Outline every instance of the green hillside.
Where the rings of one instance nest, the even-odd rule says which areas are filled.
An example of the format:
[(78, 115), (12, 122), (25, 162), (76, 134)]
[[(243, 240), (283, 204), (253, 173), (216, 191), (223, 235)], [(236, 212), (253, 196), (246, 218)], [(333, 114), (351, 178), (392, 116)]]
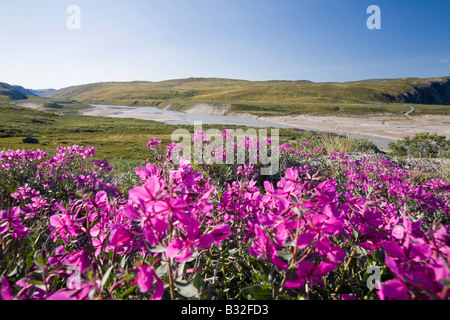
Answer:
[[(306, 81), (251, 81), (213, 78), (194, 78), (156, 82), (139, 81), (135, 82), (106, 82), (77, 86), (57, 95), (55, 97), (75, 100), (86, 103), (91, 103), (121, 105), (150, 105), (157, 106), (167, 102), (177, 102), (183, 104), (190, 104), (202, 102), (209, 103), (226, 103), (235, 104), (251, 102), (266, 103), (312, 103), (335, 104), (386, 103), (401, 103), (450, 104), (450, 92), (445, 92), (450, 83), (450, 77), (442, 78), (421, 79), (415, 78), (335, 83), (317, 83)], [(428, 95), (417, 95), (421, 90), (430, 91)], [(438, 89), (433, 92), (434, 88), (443, 86), (442, 94)], [(411, 101), (416, 93), (416, 101)]]
[(12, 86), (6, 83), (4, 83), (0, 82), (0, 102), (3, 102), (12, 100), (27, 99), (27, 94), (31, 94), (31, 92), (29, 92), (25, 89), (21, 87), (17, 86)]

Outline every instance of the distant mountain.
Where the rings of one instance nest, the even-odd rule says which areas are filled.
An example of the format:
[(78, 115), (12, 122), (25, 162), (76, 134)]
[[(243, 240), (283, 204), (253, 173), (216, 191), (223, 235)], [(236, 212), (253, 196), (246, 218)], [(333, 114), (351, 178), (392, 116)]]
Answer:
[(76, 86), (54, 95), (55, 97), (79, 101), (84, 103), (122, 105), (158, 105), (169, 102), (190, 103), (270, 103), (332, 104), (371, 103), (409, 103), (450, 105), (450, 77), (435, 78), (374, 79), (368, 80), (338, 83), (318, 83), (307, 81), (252, 81), (216, 78), (194, 78), (171, 80), (156, 82), (141, 81), (127, 82), (105, 82)]
[(30, 91), (34, 93), (36, 95), (42, 97), (50, 98), (54, 96), (56, 94), (57, 90), (55, 89), (40, 89), (36, 90), (34, 89), (30, 89)]
[(74, 86), (69, 87), (60, 89), (36, 89), (38, 90), (30, 89), (31, 93), (32, 92), (36, 95), (41, 97), (50, 98), (54, 97), (55, 95), (60, 94), (72, 88), (74, 88)]
[(27, 99), (27, 96), (34, 96), (35, 94), (31, 91), (20, 86), (7, 84), (7, 83), (0, 82), (0, 100), (16, 100)]

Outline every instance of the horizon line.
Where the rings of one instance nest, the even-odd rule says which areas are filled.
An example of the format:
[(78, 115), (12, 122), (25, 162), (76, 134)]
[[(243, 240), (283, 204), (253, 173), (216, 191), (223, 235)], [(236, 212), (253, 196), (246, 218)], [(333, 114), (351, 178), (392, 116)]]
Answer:
[(214, 80), (212, 79), (223, 80), (241, 81), (250, 82), (307, 82), (321, 84), (332, 84), (345, 83), (364, 82), (387, 81), (401, 80), (412, 79), (443, 79), (450, 78), (450, 74), (446, 76), (420, 77), (409, 76), (409, 77), (381, 78), (371, 78), (355, 80), (339, 81), (315, 81), (303, 79), (291, 80), (281, 79), (253, 80), (234, 78), (210, 77), (196, 77), (176, 78), (161, 80), (129, 80), (103, 81), (91, 82), (79, 84), (56, 88), (27, 88), (19, 84), (11, 84), (7, 82), (0, 82), (14, 86), (20, 86), (27, 90), (59, 90), (74, 87), (103, 83), (125, 83), (142, 82), (155, 83), (171, 81), (189, 80), (191, 79)]

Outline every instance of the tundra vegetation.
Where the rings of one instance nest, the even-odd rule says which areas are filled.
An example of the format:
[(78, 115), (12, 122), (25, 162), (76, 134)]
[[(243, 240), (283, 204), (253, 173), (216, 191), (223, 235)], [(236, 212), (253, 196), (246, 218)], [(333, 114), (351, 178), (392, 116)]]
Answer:
[[(450, 299), (449, 237), (450, 183), (438, 178), (421, 183), (410, 182), (411, 172), (382, 157), (369, 156), (354, 161), (345, 153), (330, 151), (307, 141), (281, 144), (272, 156), (280, 157), (279, 175), (260, 176), (260, 164), (195, 164), (188, 158), (175, 163), (173, 155), (181, 146), (174, 142), (165, 144), (155, 136), (145, 143), (152, 160), (136, 168), (133, 176), (122, 180), (106, 160), (95, 160), (95, 147), (77, 145), (60, 147), (51, 156), (41, 149), (0, 151), (1, 210), (0, 215), (0, 270), (2, 299), (176, 299), (180, 300), (251, 299), (289, 300), (302, 299), (425, 299), (446, 300)], [(217, 160), (227, 155), (209, 149), (204, 132), (195, 132), (192, 139), (201, 147), (192, 153), (208, 150)], [(249, 154), (263, 142), (249, 138), (235, 148), (243, 148)], [(225, 139), (231, 132), (224, 129), (221, 136)]]
[[(271, 176), (261, 175), (261, 164), (194, 163), (195, 153), (208, 151), (216, 160), (226, 158), (224, 151), (212, 150), (204, 131), (193, 132), (192, 126), (178, 126), (191, 132), (197, 147), (190, 158), (174, 161), (174, 155), (182, 146), (170, 140), (173, 126), (151, 121), (77, 116), (77, 112), (91, 103), (138, 105), (142, 104), (183, 109), (193, 103), (214, 101), (231, 104), (231, 111), (250, 111), (257, 114), (318, 112), (332, 108), (332, 112), (388, 112), (403, 114), (410, 108), (397, 103), (419, 98), (429, 83), (415, 79), (385, 83), (381, 81), (339, 85), (292, 82), (241, 83), (233, 81), (188, 79), (190, 80), (154, 84), (150, 98), (147, 83), (133, 83), (138, 99), (130, 100), (129, 90), (121, 91), (113, 83), (71, 88), (50, 99), (22, 96), (9, 88), (0, 90), (0, 236), (0, 299), (33, 300), (55, 299), (174, 300), (295, 300), (299, 299), (348, 300), (448, 300), (450, 296), (449, 237), (450, 185), (448, 179), (438, 173), (417, 178), (417, 174), (384, 156), (369, 142), (329, 134), (280, 129), (280, 145), (271, 155), (279, 158), (279, 171)], [(390, 145), (397, 157), (448, 157), (448, 139), (425, 133)], [(270, 138), (260, 142), (248, 137), (233, 147), (244, 149), (248, 158), (262, 143), (271, 144)], [(11, 99), (43, 101), (42, 110), (26, 109), (11, 105)], [(412, 117), (423, 113), (446, 114), (448, 106), (416, 106)], [(213, 126), (221, 130), (223, 140), (230, 136), (230, 128)], [(356, 152), (361, 156), (356, 159), (351, 155)], [(201, 89), (192, 88), (194, 81)], [(174, 84), (180, 89), (171, 91)]]

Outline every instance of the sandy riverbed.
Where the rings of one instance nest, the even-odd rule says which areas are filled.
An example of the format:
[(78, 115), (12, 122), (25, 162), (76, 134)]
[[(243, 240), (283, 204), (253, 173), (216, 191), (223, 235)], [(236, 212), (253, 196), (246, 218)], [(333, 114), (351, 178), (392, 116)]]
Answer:
[[(418, 133), (423, 132), (436, 133), (450, 138), (450, 115), (432, 115), (416, 116), (412, 117), (408, 114), (401, 116), (378, 115), (364, 116), (321, 116), (305, 115), (289, 116), (267, 117), (258, 117), (253, 115), (240, 113), (229, 114), (227, 115), (243, 118), (249, 118), (267, 121), (304, 129), (325, 131), (344, 134), (361, 135), (382, 139), (393, 140), (401, 139), (407, 136), (411, 137)], [(123, 118), (132, 118), (159, 121), (178, 121), (182, 120), (182, 116), (173, 114), (138, 112), (139, 107), (115, 107), (113, 108), (96, 108), (83, 112), (84, 115), (101, 116), (117, 116)], [(186, 113), (190, 114), (216, 115), (225, 113), (224, 107), (217, 108), (217, 105), (200, 104), (190, 108)], [(125, 114), (130, 110), (134, 110), (132, 114)]]
[(450, 115), (428, 115), (412, 117), (404, 116), (354, 116), (350, 117), (338, 116), (320, 116), (300, 115), (298, 116), (264, 117), (260, 119), (291, 125), (315, 130), (370, 136), (377, 138), (393, 140), (401, 139), (407, 136), (411, 137), (418, 133), (423, 132), (436, 133), (450, 138)]
[(128, 118), (140, 119), (144, 120), (163, 121), (181, 121), (184, 119), (177, 115), (168, 114), (160, 113), (161, 114), (155, 113), (134, 112), (130, 114), (125, 113), (134, 110), (138, 110), (140, 107), (111, 107), (113, 106), (107, 108), (95, 107), (91, 109), (81, 112), (82, 115), (92, 116), (107, 117)]
[[(436, 133), (450, 138), (450, 115), (432, 115), (416, 116), (412, 117), (408, 114), (401, 116), (375, 115), (371, 116), (321, 116), (305, 115), (289, 116), (267, 117), (258, 117), (253, 115), (240, 113), (229, 114), (227, 115), (243, 118), (249, 118), (267, 121), (304, 129), (325, 131), (343, 134), (362, 135), (381, 139), (396, 140), (422, 132)], [(110, 106), (106, 108), (92, 106), (92, 109), (85, 110), (80, 114), (92, 116), (130, 118), (159, 121), (183, 121), (183, 116), (175, 114), (139, 112), (137, 107)], [(218, 115), (222, 115), (228, 111), (227, 105), (197, 104), (186, 111), (187, 114)], [(34, 103), (22, 102), (15, 105), (39, 110), (43, 108), (43, 103)], [(133, 110), (131, 114), (126, 113)]]

